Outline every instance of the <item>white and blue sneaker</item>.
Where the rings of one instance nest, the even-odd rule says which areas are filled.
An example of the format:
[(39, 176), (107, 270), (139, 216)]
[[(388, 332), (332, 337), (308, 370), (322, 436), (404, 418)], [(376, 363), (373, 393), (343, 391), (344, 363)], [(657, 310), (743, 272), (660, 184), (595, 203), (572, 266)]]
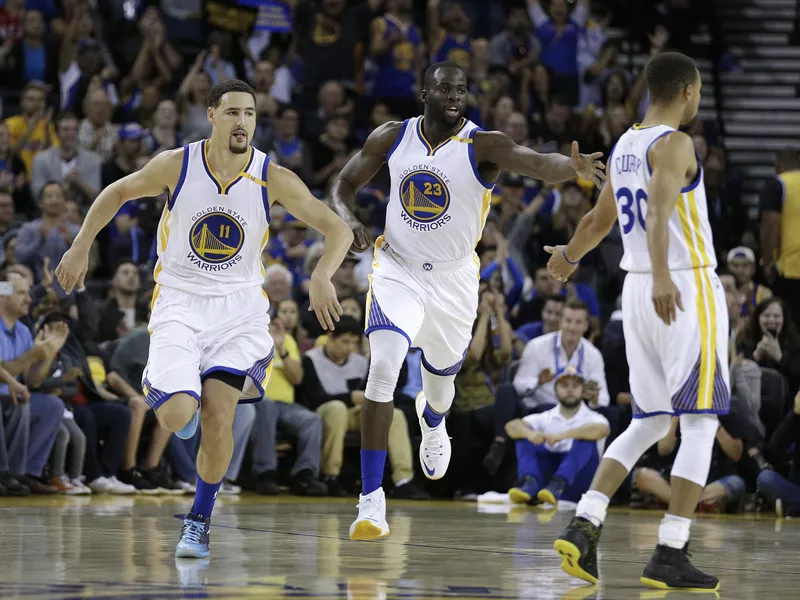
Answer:
[(427, 478), (434, 480), (442, 478), (446, 473), (451, 457), (451, 443), (447, 432), (444, 416), (437, 427), (430, 427), (425, 419), (424, 412), (427, 405), (427, 400), (424, 392), (420, 392), (417, 396), (415, 404), (422, 435), (422, 439), (419, 450), (420, 461)]
[(210, 518), (205, 519), (193, 513), (186, 513), (181, 530), (181, 537), (177, 545), (175, 552), (175, 558), (206, 558), (210, 556), (210, 551), (209, 547), (210, 539)]
[(378, 489), (367, 495), (360, 494), (358, 506), (359, 511), (357, 519), (351, 525), (349, 535), (351, 540), (371, 540), (386, 537), (391, 533), (386, 518), (386, 509), (385, 494), (382, 488)]
[(200, 409), (199, 404), (197, 409), (187, 424), (180, 430), (174, 433), (178, 437), (187, 440), (192, 438), (195, 434), (197, 430), (199, 424), (200, 414)]

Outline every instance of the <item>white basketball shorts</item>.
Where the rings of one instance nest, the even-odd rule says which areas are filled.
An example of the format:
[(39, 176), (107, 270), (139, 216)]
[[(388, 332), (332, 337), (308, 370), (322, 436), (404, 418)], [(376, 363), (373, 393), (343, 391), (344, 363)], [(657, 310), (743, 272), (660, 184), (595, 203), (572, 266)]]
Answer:
[(722, 285), (712, 267), (672, 271), (670, 276), (680, 292), (684, 311), (677, 309), (677, 320), (667, 327), (657, 315), (652, 300), (652, 273), (627, 273), (623, 287), (622, 302), (623, 324), (630, 378), (634, 418), (663, 414), (705, 413), (724, 414), (728, 412), (730, 403), (728, 356), (728, 335), (729, 325), (726, 301)]
[(144, 371), (142, 385), (147, 403), (153, 408), (157, 408), (176, 393), (188, 393), (200, 401), (202, 381), (215, 370), (248, 376), (242, 394), (242, 402), (261, 400), (270, 375), (273, 355), (273, 342), (269, 332), (269, 303), (260, 286), (243, 290), (224, 296), (199, 296), (157, 285), (154, 291), (153, 306), (149, 326), (151, 334), (148, 363)]
[(477, 314), (478, 301), (479, 267), (476, 257), (445, 263), (414, 262), (396, 254), (383, 239), (378, 238), (366, 307), (366, 334), (379, 329), (395, 330), (405, 337), (411, 347), (422, 350), (422, 365), (431, 373), (443, 376), (456, 375), (460, 369), (472, 336), (472, 327)]

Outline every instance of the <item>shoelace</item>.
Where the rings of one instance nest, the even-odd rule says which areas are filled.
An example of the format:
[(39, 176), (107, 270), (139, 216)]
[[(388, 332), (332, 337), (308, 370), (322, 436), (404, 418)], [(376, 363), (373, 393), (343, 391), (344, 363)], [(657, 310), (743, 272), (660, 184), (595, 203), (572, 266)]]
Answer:
[(205, 527), (204, 523), (197, 521), (188, 521), (188, 525), (185, 521), (185, 531), (183, 532), (182, 541), (187, 541), (196, 544), (200, 544), (202, 535), (204, 533)]
[(358, 502), (359, 514), (368, 520), (378, 522), (379, 520), (377, 515), (380, 511), (379, 502), (375, 499), (369, 496), (363, 497)]
[(443, 440), (443, 428), (438, 427), (426, 433), (423, 433), (423, 438), (422, 442), (425, 449), (425, 458), (430, 458), (441, 457), (443, 454), (442, 449), (444, 445)]

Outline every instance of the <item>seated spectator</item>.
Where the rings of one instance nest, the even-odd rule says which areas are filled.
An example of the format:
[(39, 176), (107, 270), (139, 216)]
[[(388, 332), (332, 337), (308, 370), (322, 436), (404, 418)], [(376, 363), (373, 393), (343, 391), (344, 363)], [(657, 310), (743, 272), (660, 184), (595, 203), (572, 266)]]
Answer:
[(275, 307), (275, 317), (280, 320), (284, 328), (284, 331), (294, 339), (302, 355), (314, 345), (309, 341), (307, 333), (300, 324), (299, 309), (297, 302), (291, 299), (280, 301)]
[[(364, 309), (360, 300), (353, 296), (347, 296), (345, 297), (340, 297), (339, 301), (342, 308), (342, 314), (351, 317), (357, 322), (364, 322)], [(366, 335), (364, 335), (356, 351), (360, 354), (368, 359), (370, 358), (370, 350), (369, 341)], [(328, 334), (326, 333), (319, 336), (314, 343), (314, 347), (324, 346), (328, 340)]]
[[(489, 282), (491, 288), (505, 296), (505, 305), (513, 307), (517, 304), (522, 293), (524, 282), (524, 275), (510, 254), (508, 242), (501, 233), (495, 229), (493, 235), (495, 245), (491, 247), (491, 241), (487, 240), (486, 246), (482, 242), (479, 246), (480, 262), (480, 279)], [(506, 273), (510, 276), (506, 278)]]
[(337, 81), (326, 81), (319, 89), (317, 96), (316, 108), (303, 117), (301, 130), (304, 138), (311, 140), (317, 139), (325, 132), (327, 124), (332, 118), (343, 117), (349, 119), (352, 114), (354, 106), (352, 100), (347, 100), (343, 86)]
[(545, 334), (556, 332), (560, 327), (563, 309), (567, 299), (561, 295), (556, 295), (545, 298), (541, 313), (541, 320), (525, 324), (515, 330), (515, 347), (517, 354), (521, 356), (525, 346), (528, 342)]
[[(363, 331), (363, 325), (349, 317), (342, 317), (332, 332), (325, 346), (312, 349), (302, 359), (303, 378), (301, 386), (305, 405), (319, 414), (323, 425), (322, 452), (322, 474), (331, 489), (337, 490), (343, 459), (345, 434), (349, 431), (359, 432), (361, 427), (361, 407), (364, 400), (364, 391), (369, 365), (368, 360), (356, 352)], [(388, 453), (391, 466), (395, 497), (415, 497), (419, 495), (412, 483), (414, 474), (412, 452), (407, 421), (403, 412), (395, 408), (389, 432)]]
[(512, 502), (532, 504), (547, 503), (555, 506), (560, 499), (576, 503), (588, 489), (600, 462), (606, 438), (610, 431), (608, 421), (600, 414), (588, 408), (583, 399), (585, 381), (580, 371), (574, 365), (568, 365), (556, 375), (554, 389), (559, 404), (548, 411), (513, 420), (506, 424), (506, 431), (511, 439), (516, 440), (518, 467), (518, 483), (508, 491)]
[(78, 138), (80, 145), (83, 149), (97, 154), (103, 162), (111, 158), (115, 149), (118, 137), (117, 126), (111, 124), (112, 105), (107, 94), (103, 88), (98, 85), (88, 91), (83, 102), (83, 110), (85, 117), (79, 124)]
[(40, 153), (34, 158), (31, 174), (31, 190), (35, 197), (40, 197), (44, 186), (50, 182), (63, 184), (65, 196), (71, 197), (85, 206), (91, 205), (100, 190), (102, 160), (98, 154), (84, 149), (78, 145), (78, 122), (75, 116), (69, 113), (62, 113), (57, 120), (57, 128), (60, 145)]
[(751, 249), (744, 246), (739, 246), (729, 251), (727, 255), (727, 268), (735, 278), (737, 287), (743, 298), (740, 311), (745, 316), (752, 314), (755, 309), (762, 301), (773, 296), (770, 287), (755, 282), (756, 265), (755, 254)]
[(542, 313), (544, 305), (547, 299), (555, 295), (565, 296), (564, 291), (564, 285), (551, 276), (547, 268), (543, 266), (536, 269), (534, 273), (533, 288), (523, 297), (515, 314), (512, 314), (512, 324), (518, 328), (532, 322), (542, 321), (543, 317)]
[(35, 391), (49, 375), (52, 363), (67, 339), (68, 329), (63, 324), (43, 329), (34, 339), (30, 330), (19, 320), (29, 315), (30, 299), (30, 287), (28, 281), (16, 274), (10, 272), (0, 284), (0, 319), (4, 335), (0, 336), (0, 359), (4, 374), (16, 378), (21, 377), (24, 383), (7, 378), (0, 386), (0, 414), (3, 421), (0, 427), (0, 485), (9, 495), (43, 494), (56, 493), (57, 489), (43, 482), (43, 471), (58, 433), (64, 411), (64, 403), (54, 395), (38, 392), (29, 393), (27, 387)]
[(116, 150), (113, 156), (102, 165), (101, 176), (102, 188), (106, 187), (118, 180), (136, 171), (136, 159), (141, 153), (144, 131), (138, 123), (127, 123), (119, 128)]
[(138, 266), (130, 260), (125, 260), (117, 266), (109, 292), (109, 296), (100, 309), (98, 332), (98, 340), (103, 341), (119, 339), (136, 326), (136, 313), (137, 301), (141, 286), (141, 280)]
[(27, 180), (26, 167), (18, 153), (14, 152), (11, 146), (10, 135), (8, 127), (5, 123), (0, 123), (0, 189), (7, 189), (13, 197), (12, 207), (22, 215), (30, 217), (36, 212), (35, 206)]
[(349, 140), (349, 121), (347, 117), (341, 116), (334, 116), (327, 121), (324, 133), (310, 143), (310, 152), (312, 164), (312, 173), (310, 187), (322, 190), (326, 189), (330, 179), (337, 175), (347, 162), (352, 146)]
[[(743, 440), (746, 436), (741, 419), (735, 411), (725, 415), (720, 415), (720, 423), (715, 440), (707, 483), (701, 494), (699, 502), (701, 511), (706, 512), (718, 509), (724, 511), (729, 507), (735, 512), (745, 493), (745, 480), (737, 473), (737, 465), (744, 455), (744, 444)], [(633, 477), (634, 484), (641, 492), (655, 496), (662, 503), (669, 505), (671, 489), (668, 473), (672, 466), (679, 441), (678, 434), (680, 419), (673, 416), (669, 433), (657, 443), (657, 454), (668, 463), (661, 471), (650, 468), (642, 467), (635, 469)]]
[(266, 153), (280, 165), (293, 171), (309, 186), (311, 182), (312, 172), (312, 159), (306, 142), (298, 137), (299, 125), (299, 114), (297, 110), (289, 105), (281, 108), (278, 112), (274, 127), (274, 134), (267, 144), (258, 145), (259, 149)]
[[(14, 207), (14, 202), (9, 189), (0, 187), (0, 242), (5, 240), (6, 236), (16, 235), (16, 232), (22, 221), (16, 217)], [(4, 262), (4, 251), (0, 249), (0, 263)]]
[(284, 226), (282, 231), (271, 239), (269, 245), (269, 261), (285, 265), (292, 272), (294, 285), (299, 284), (304, 278), (304, 261), (307, 250), (314, 242), (308, 236), (309, 229), (306, 224), (287, 213), (284, 219)]
[(42, 217), (26, 223), (20, 227), (17, 237), (16, 258), (19, 262), (30, 266), (37, 273), (37, 279), (41, 279), (43, 259), (48, 256), (51, 265), (57, 265), (79, 231), (79, 227), (68, 223), (65, 216), (65, 203), (61, 185), (55, 182), (49, 182), (42, 186), (39, 195), (39, 206), (42, 212)]
[(49, 149), (51, 145), (58, 145), (58, 140), (52, 120), (53, 115), (52, 110), (48, 110), (46, 103), (47, 88), (41, 81), (31, 81), (23, 89), (21, 95), (21, 114), (10, 117), (4, 121), (9, 131), (12, 152), (16, 152), (25, 165), (25, 171), (29, 181), (34, 157), (40, 152)]
[(291, 298), (293, 278), (291, 271), (281, 264), (272, 264), (265, 269), (263, 288), (267, 295), (270, 302), (270, 307), (275, 307), (283, 301)]
[(776, 296), (761, 302), (755, 309), (744, 332), (738, 348), (745, 358), (750, 358), (761, 366), (777, 370), (786, 378), (790, 390), (800, 389), (800, 336), (784, 301)]
[(274, 342), (275, 352), (270, 379), (261, 402), (254, 404), (256, 415), (252, 438), (253, 474), (256, 480), (256, 491), (261, 494), (272, 495), (278, 494), (276, 440), (278, 428), (296, 439), (297, 457), (290, 473), (292, 480), (291, 491), (297, 495), (312, 496), (325, 496), (328, 492), (328, 486), (318, 480), (320, 469), (320, 452), (322, 441), (322, 420), (318, 414), (295, 402), (295, 386), (300, 384), (303, 379), (303, 368), (297, 343), (285, 330), (279, 317), (270, 322), (270, 332)]
[(183, 146), (183, 140), (177, 131), (178, 117), (176, 103), (169, 99), (163, 99), (158, 104), (153, 117), (153, 125), (146, 133), (142, 141), (142, 152), (152, 157), (161, 152)]
[(779, 515), (800, 515), (800, 389), (794, 397), (793, 408), (788, 413), (770, 440), (768, 446), (768, 450), (772, 456), (782, 456), (791, 454), (791, 467), (788, 479), (775, 470), (768, 469), (762, 470), (757, 479), (759, 491), (771, 500), (780, 501), (781, 505), (777, 510)]

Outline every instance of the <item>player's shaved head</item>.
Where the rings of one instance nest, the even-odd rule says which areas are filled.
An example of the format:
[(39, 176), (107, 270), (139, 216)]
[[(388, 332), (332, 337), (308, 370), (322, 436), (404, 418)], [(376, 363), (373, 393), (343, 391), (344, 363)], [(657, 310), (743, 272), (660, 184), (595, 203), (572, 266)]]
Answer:
[(676, 52), (665, 52), (654, 57), (647, 65), (645, 75), (651, 101), (663, 104), (669, 103), (676, 99), (688, 86), (696, 84), (698, 77), (698, 70), (694, 61), (686, 55)]
[(441, 72), (443, 74), (455, 74), (456, 71), (462, 75), (466, 81), (466, 75), (462, 68), (457, 63), (450, 61), (442, 61), (430, 65), (425, 71), (423, 81), (424, 88), (428, 88), (435, 84), (437, 73)]

